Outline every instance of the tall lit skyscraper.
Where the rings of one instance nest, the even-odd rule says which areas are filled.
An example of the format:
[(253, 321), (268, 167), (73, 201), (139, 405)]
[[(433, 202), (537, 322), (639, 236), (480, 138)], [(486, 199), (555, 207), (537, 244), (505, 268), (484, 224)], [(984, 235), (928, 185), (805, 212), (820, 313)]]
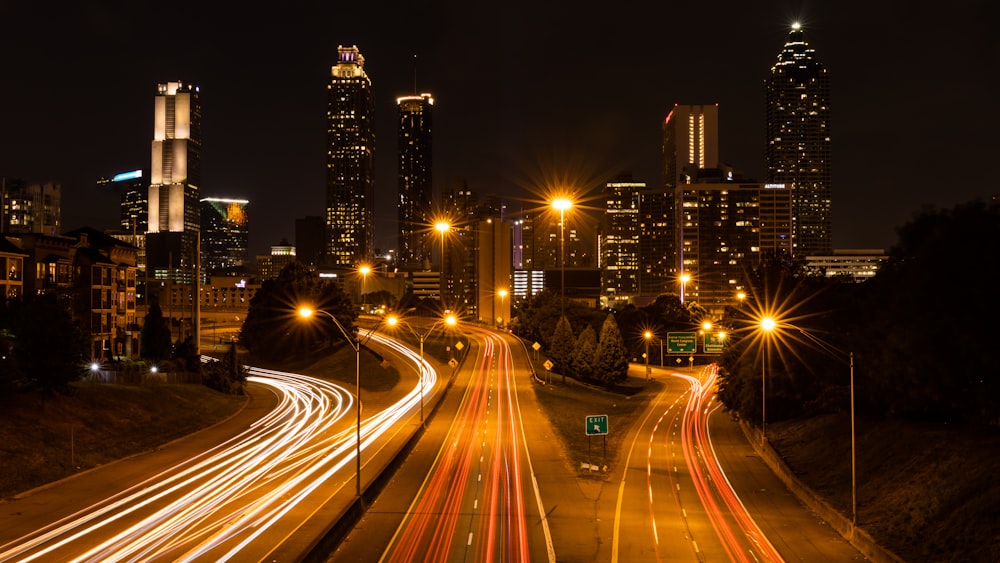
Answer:
[(767, 182), (792, 186), (792, 237), (793, 253), (804, 256), (831, 254), (832, 249), (832, 181), (830, 99), (830, 82), (827, 70), (815, 57), (815, 51), (804, 41), (802, 27), (795, 23), (766, 83), (766, 124), (767, 144), (765, 153)]
[(147, 249), (148, 268), (156, 279), (171, 279), (180, 283), (191, 283), (198, 263), (197, 244), (200, 226), (199, 186), (200, 182), (201, 124), (200, 90), (197, 86), (178, 81), (159, 84), (154, 101), (154, 132), (150, 174)]
[(643, 194), (640, 216), (642, 238), (640, 242), (642, 270), (640, 274), (640, 292), (645, 295), (657, 295), (661, 293), (679, 293), (682, 301), (684, 288), (678, 280), (685, 272), (685, 249), (682, 243), (682, 211), (683, 186), (691, 182), (698, 169), (713, 168), (719, 165), (718, 104), (681, 105), (676, 103), (664, 120), (662, 129), (663, 195), (648, 191)]
[(362, 262), (371, 260), (374, 250), (374, 146), (375, 142), (374, 113), (374, 99), (371, 81), (364, 69), (364, 59), (356, 46), (348, 47), (338, 46), (338, 63), (331, 67), (331, 78), (328, 87), (328, 129), (326, 219), (327, 232), (326, 261), (334, 267), (353, 267)]
[(432, 191), (432, 152), (433, 98), (428, 92), (417, 95), (397, 97), (398, 113), (398, 224), (399, 231), (398, 262), (403, 268), (419, 268), (431, 258), (429, 231)]
[(639, 221), (640, 193), (645, 190), (647, 184), (633, 181), (631, 174), (625, 173), (606, 183), (604, 190), (605, 213), (601, 232), (599, 250), (602, 297), (607, 299), (609, 305), (634, 297), (638, 292), (639, 256), (639, 244), (640, 234)]
[(719, 160), (718, 104), (685, 105), (675, 104), (664, 120), (663, 129), (663, 146), (664, 182), (668, 188), (676, 188), (679, 184), (690, 183), (690, 179), (687, 175), (686, 169), (692, 166), (696, 169), (717, 167)]
[(201, 200), (202, 270), (208, 275), (227, 275), (232, 274), (247, 264), (249, 239), (247, 208), (249, 201), (239, 199), (217, 198), (205, 198)]

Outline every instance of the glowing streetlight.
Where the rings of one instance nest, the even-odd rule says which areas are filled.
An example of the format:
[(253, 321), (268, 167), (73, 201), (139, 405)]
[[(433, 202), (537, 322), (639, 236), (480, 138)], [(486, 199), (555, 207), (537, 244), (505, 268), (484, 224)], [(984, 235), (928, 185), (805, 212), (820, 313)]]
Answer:
[(760, 319), (760, 328), (765, 334), (765, 340), (763, 341), (762, 358), (762, 443), (766, 442), (766, 369), (768, 348), (766, 339), (775, 329), (777, 325), (776, 321), (771, 317), (767, 316)]
[(560, 257), (561, 279), (561, 306), (564, 311), (565, 305), (565, 216), (565, 212), (573, 207), (573, 202), (569, 199), (565, 197), (561, 197), (553, 199), (551, 204), (554, 209), (559, 211), (560, 217)]
[(680, 293), (680, 300), (681, 304), (684, 304), (685, 298), (686, 284), (690, 281), (691, 277), (688, 273), (682, 273), (679, 278), (681, 284)]
[(505, 300), (508, 294), (508, 289), (499, 289), (496, 294), (500, 297), (501, 303), (501, 310), (499, 319), (498, 324), (500, 324), (502, 329), (503, 322), (507, 317), (505, 309)]
[(445, 237), (451, 228), (451, 224), (447, 221), (439, 221), (434, 224), (434, 229), (440, 233), (441, 243), (441, 280), (440, 278), (441, 289), (440, 293), (442, 302), (445, 301), (444, 291), (446, 286), (445, 271), (446, 258), (445, 249)]
[(649, 364), (649, 344), (652, 337), (653, 336), (651, 331), (648, 330), (644, 332), (645, 346), (645, 352), (644, 356), (645, 360), (645, 370), (647, 382), (650, 378), (651, 370)]
[(363, 304), (362, 305), (362, 312), (367, 314), (366, 299), (366, 281), (368, 274), (372, 272), (371, 266), (365, 265), (361, 265), (358, 270), (362, 277), (361, 291)]
[(401, 324), (407, 327), (410, 331), (419, 341), (419, 348), (421, 361), (418, 376), (420, 389), (419, 393), (420, 397), (420, 421), (422, 426), (424, 422), (424, 342), (432, 331), (440, 324), (452, 327), (456, 326), (458, 322), (457, 317), (453, 314), (447, 314), (442, 318), (437, 320), (428, 327), (422, 332), (417, 331), (411, 323), (407, 322), (395, 315), (388, 316), (385, 321), (391, 328)]
[(361, 342), (358, 338), (353, 339), (337, 318), (329, 312), (322, 310), (317, 310), (307, 307), (300, 307), (298, 310), (298, 315), (304, 319), (309, 319), (318, 314), (324, 314), (332, 320), (355, 352), (356, 354), (356, 379), (357, 399), (356, 422), (356, 496), (361, 497), (361, 424), (360, 371), (360, 354)]

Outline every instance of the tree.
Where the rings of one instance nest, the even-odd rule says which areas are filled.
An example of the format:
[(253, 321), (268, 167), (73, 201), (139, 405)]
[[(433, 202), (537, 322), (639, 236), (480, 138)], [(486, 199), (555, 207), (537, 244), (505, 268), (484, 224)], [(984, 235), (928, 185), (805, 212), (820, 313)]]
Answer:
[(154, 302), (150, 306), (143, 323), (139, 340), (140, 356), (153, 362), (160, 362), (164, 359), (170, 357), (172, 345), (170, 328), (167, 321), (164, 317), (159, 304)]
[(323, 280), (306, 266), (297, 262), (292, 262), (280, 271), (277, 278), (265, 281), (252, 300), (238, 340), (255, 358), (266, 360), (277, 360), (306, 353), (342, 340), (344, 336), (327, 315), (320, 314), (307, 321), (299, 318), (297, 312), (300, 307), (307, 306), (333, 315), (349, 334), (353, 333), (357, 312), (350, 299), (336, 283)]
[(38, 297), (7, 303), (8, 313), (4, 315), (9, 335), (8, 339), (22, 383), (36, 387), (47, 392), (61, 392), (66, 390), (71, 382), (78, 380), (84, 371), (84, 366), (87, 360), (89, 347), (85, 330), (50, 293)]
[(571, 364), (572, 370), (576, 377), (583, 379), (588, 379), (593, 377), (595, 356), (597, 347), (597, 337), (596, 330), (588, 323), (578, 336), (575, 345)]
[(594, 376), (607, 385), (623, 381), (627, 378), (628, 370), (628, 361), (626, 348), (613, 314), (609, 313), (602, 326), (595, 356), (594, 367)]
[(564, 316), (559, 319), (552, 337), (549, 352), (550, 357), (555, 365), (555, 369), (563, 375), (563, 381), (571, 368), (571, 364), (573, 356), (575, 340), (569, 320)]
[(248, 368), (238, 360), (235, 342), (226, 353), (217, 361), (211, 361), (203, 364), (203, 384), (222, 393), (243, 395), (248, 372)]

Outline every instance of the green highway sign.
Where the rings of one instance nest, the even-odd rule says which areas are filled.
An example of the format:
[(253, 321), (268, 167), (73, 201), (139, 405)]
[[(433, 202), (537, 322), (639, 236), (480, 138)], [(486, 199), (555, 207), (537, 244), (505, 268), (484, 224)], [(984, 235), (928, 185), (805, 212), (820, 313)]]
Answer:
[(695, 353), (697, 348), (697, 333), (693, 332), (667, 332), (667, 345), (668, 353), (673, 354), (686, 354)]
[(589, 415), (585, 417), (586, 419), (586, 435), (590, 436), (593, 435), (604, 435), (608, 434), (608, 415)]
[(725, 341), (725, 337), (723, 333), (711, 332), (704, 334), (704, 353), (721, 353), (723, 349)]

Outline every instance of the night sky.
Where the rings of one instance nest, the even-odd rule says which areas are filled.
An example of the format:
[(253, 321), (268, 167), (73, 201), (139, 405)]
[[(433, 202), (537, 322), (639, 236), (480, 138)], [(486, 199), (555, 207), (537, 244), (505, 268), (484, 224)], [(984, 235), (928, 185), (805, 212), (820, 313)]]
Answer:
[(926, 204), (943, 208), (1000, 193), (989, 166), (1000, 155), (998, 102), (987, 86), (996, 80), (1000, 50), (986, 1), (922, 2), (797, 2), (793, 3), (725, 2), (473, 2), (351, 3), (333, 2), (227, 3), (232, 9), (198, 10), (223, 3), (81, 2), (61, 9), (50, 3), (0, 0), (3, 46), (0, 50), (0, 176), (63, 185), (63, 227), (117, 228), (118, 195), (97, 190), (96, 179), (149, 165), (156, 84), (180, 80), (201, 86), (203, 114), (203, 196), (250, 199), (251, 255), (265, 253), (283, 237), (293, 242), (295, 218), (324, 214), (326, 86), (338, 45), (358, 45), (376, 94), (376, 244), (384, 249), (396, 245), (396, 96), (425, 91), (435, 95), (434, 193), (461, 177), (480, 194), (529, 201), (559, 182), (574, 186), (579, 195), (595, 194), (603, 182), (624, 170), (653, 186), (661, 183), (661, 122), (674, 104), (719, 103), (721, 159), (761, 181), (764, 173), (764, 83), (794, 20), (804, 24), (805, 38), (832, 76), (834, 248), (887, 248), (896, 242), (896, 230)]

